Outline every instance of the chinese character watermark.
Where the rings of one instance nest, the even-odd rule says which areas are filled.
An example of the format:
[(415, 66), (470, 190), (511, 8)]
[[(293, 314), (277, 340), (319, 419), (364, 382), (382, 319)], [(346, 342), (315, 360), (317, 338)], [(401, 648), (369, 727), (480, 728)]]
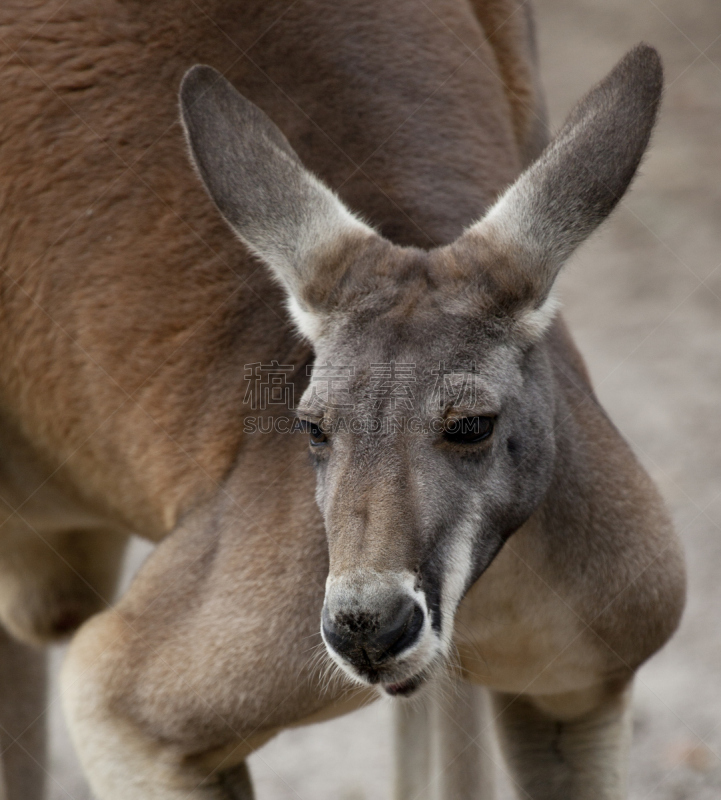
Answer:
[[(369, 400), (372, 410), (413, 411), (416, 406), (417, 381), (416, 364), (393, 361), (369, 364), (369, 372), (358, 373), (355, 366), (334, 364), (330, 361), (306, 367), (309, 383), (308, 405), (322, 410), (351, 411), (358, 408), (354, 391), (359, 390), (359, 399)], [(298, 367), (273, 360), (266, 364), (259, 362), (245, 365), (245, 377), (247, 384), (243, 402), (252, 411), (276, 410), (280, 407), (290, 410), (295, 408), (294, 384), (293, 379)], [(449, 367), (440, 361), (437, 368), (429, 371), (435, 382), (430, 397), (431, 404), (442, 412), (451, 407), (475, 407), (479, 388), (475, 362), (471, 362), (470, 367)], [(353, 386), (358, 377), (359, 387)]]
[(415, 364), (391, 361), (386, 363), (379, 363), (371, 364), (371, 376), (374, 382), (369, 392), (375, 409), (385, 407), (394, 411), (399, 409), (412, 410), (414, 398), (413, 385), (416, 381), (415, 370)]
[(293, 373), (294, 365), (281, 365), (276, 361), (271, 361), (270, 364), (254, 363), (245, 366), (245, 378), (248, 383), (243, 400), (244, 404), (250, 406), (251, 410), (264, 410), (272, 406), (283, 406), (289, 409), (294, 408), (294, 384), (288, 380)]
[(477, 386), (474, 376), (476, 369), (475, 362), (471, 362), (470, 368), (447, 368), (444, 362), (440, 362), (438, 370), (432, 370), (430, 374), (436, 378), (433, 393), (433, 400), (439, 408), (451, 406), (462, 406), (473, 407), (477, 400)]
[(355, 368), (351, 366), (335, 365), (329, 361), (324, 364), (317, 364), (307, 367), (307, 373), (310, 377), (311, 394), (309, 400), (310, 405), (318, 403), (329, 409), (352, 409), (354, 405), (350, 392), (350, 382), (355, 374)]

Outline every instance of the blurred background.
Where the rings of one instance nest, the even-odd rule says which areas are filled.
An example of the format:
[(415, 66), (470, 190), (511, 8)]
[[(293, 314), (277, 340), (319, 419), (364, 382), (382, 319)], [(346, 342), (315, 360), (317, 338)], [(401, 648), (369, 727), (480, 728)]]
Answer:
[[(636, 683), (631, 781), (631, 800), (716, 800), (721, 794), (721, 2), (710, 0), (535, 0), (542, 75), (553, 127), (557, 128), (573, 104), (634, 44), (643, 40), (660, 49), (666, 70), (666, 91), (660, 121), (640, 177), (609, 223), (574, 258), (562, 279), (561, 291), (566, 317), (586, 358), (602, 402), (664, 494), (685, 544), (689, 571), (689, 599), (681, 629), (666, 648), (641, 669)], [(392, 783), (390, 704), (382, 702), (331, 723), (285, 732), (250, 759), (258, 800), (390, 800)], [(50, 789), (52, 800), (86, 800), (90, 797), (70, 747), (55, 698), (50, 708), (53, 742)], [(127, 578), (149, 550), (139, 543), (131, 555)], [(501, 797), (510, 798), (507, 782), (501, 777)], [(60, 649), (53, 655), (57, 666), (63, 654)]]

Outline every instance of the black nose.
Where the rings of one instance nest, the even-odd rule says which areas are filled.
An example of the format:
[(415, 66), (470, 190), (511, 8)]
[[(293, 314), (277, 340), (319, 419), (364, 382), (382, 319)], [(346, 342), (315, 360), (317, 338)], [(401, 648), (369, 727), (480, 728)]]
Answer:
[(332, 617), (325, 605), (322, 614), (322, 629), (327, 644), (346, 660), (360, 668), (376, 667), (386, 660), (397, 655), (414, 644), (418, 638), (424, 623), (424, 614), (422, 608), (412, 598), (403, 596), (385, 612), (378, 613), (355, 609), (351, 611), (338, 610)]

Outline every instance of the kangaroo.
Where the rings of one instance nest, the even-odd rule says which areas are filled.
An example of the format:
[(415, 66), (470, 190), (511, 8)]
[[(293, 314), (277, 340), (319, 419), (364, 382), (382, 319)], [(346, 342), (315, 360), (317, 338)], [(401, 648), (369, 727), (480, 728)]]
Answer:
[[(662, 91), (661, 63), (654, 49), (640, 44), (580, 102), (548, 144), (529, 11), (515, 0), (271, 1), (176, 0), (154, 3), (55, 1), (29, 10), (11, 1), (0, 12), (6, 85), (2, 95), (3, 241), (0, 316), (0, 488), (5, 505), (0, 563), (0, 620), (9, 634), (5, 674), (23, 676), (42, 698), (42, 655), (30, 647), (76, 631), (63, 671), (62, 694), (70, 730), (92, 790), (99, 800), (247, 800), (254, 795), (245, 759), (282, 729), (334, 717), (382, 694), (398, 699), (398, 800), (428, 796), (430, 731), (434, 730), (447, 771), (439, 791), (445, 798), (492, 798), (493, 787), (478, 749), (483, 705), (523, 797), (619, 800), (624, 796), (633, 674), (676, 630), (685, 598), (684, 559), (659, 494), (595, 399), (587, 372), (559, 314), (552, 285), (565, 261), (610, 213), (630, 184), (649, 141)], [(2, 698), (0, 724), (13, 741), (27, 728), (34, 736), (4, 760), (5, 796), (34, 800), (42, 794), (42, 739), (21, 696)], [(258, 427), (247, 371), (262, 364), (286, 364), (297, 416), (277, 404), (263, 410), (271, 425)], [(125, 544), (133, 532), (159, 543), (123, 598), (110, 607)], [(447, 679), (456, 684), (432, 710), (413, 702)], [(461, 741), (448, 718), (461, 721), (470, 738)]]

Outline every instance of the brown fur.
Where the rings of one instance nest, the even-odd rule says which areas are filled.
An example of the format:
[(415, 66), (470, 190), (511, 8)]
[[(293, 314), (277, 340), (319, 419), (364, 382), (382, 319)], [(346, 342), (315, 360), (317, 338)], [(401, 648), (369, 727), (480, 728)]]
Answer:
[(548, 135), (545, 108), (539, 76), (532, 8), (529, 3), (503, 0), (470, 0), (473, 8), (493, 49), (498, 65), (498, 70), (510, 102), (515, 136), (525, 166), (538, 156), (547, 142)]
[[(31, 12), (4, 5), (3, 41), (7, 80), (17, 90), (3, 99), (7, 123), (2, 150), (6, 213), (2, 217), (3, 267), (0, 344), (3, 353), (2, 404), (7, 424), (24, 435), (60, 485), (132, 528), (157, 539), (173, 527), (179, 514), (213, 489), (228, 470), (239, 447), (238, 411), (245, 390), (242, 366), (253, 361), (303, 360), (268, 277), (241, 253), (186, 166), (174, 98), (182, 74), (192, 62), (207, 61), (222, 69), (281, 126), (304, 162), (385, 233), (402, 243), (447, 242), (474, 220), (519, 169), (502, 89), (493, 72), (483, 73), (459, 40), (436, 36), (438, 13), (468, 31), (479, 57), (494, 58), (467, 9), (445, 0), (431, 13), (405, 5), (329, 7), (315, 17), (315, 41), (298, 34), (308, 17), (303, 4), (278, 3), (232, 12), (220, 3), (108, 4), (91, 15), (85, 3), (45, 5)], [(381, 80), (361, 67), (366, 52), (384, 66), (383, 78), (397, 89), (373, 98), (373, 108), (360, 108), (361, 87), (343, 83), (323, 59), (322, 37), (333, 37), (347, 15), (369, 23), (346, 57), (358, 59), (357, 80)], [(414, 48), (401, 56), (392, 31), (401, 26)], [(133, 98), (132, 115), (120, 98)], [(271, 36), (261, 36), (279, 16)], [(294, 59), (284, 57), (293, 41)], [(248, 58), (241, 51), (255, 42)]]
[[(131, 530), (161, 543), (120, 605), (88, 622), (73, 646), (64, 684), (73, 732), (96, 793), (105, 800), (133, 797), (246, 798), (246, 773), (226, 771), (280, 729), (318, 715), (340, 713), (358, 701), (341, 681), (324, 687), (313, 658), (328, 566), (327, 536), (314, 499), (315, 483), (302, 437), (243, 435), (244, 364), (274, 360), (295, 365), (296, 398), (305, 387), (311, 348), (298, 340), (269, 274), (228, 231), (188, 164), (175, 98), (183, 73), (196, 62), (212, 64), (276, 122), (304, 163), (384, 236), (400, 246), (447, 245), (481, 215), (542, 147), (544, 126), (529, 18), (511, 2), (274, 0), (262, 3), (55, 0), (32, 7), (10, 0), (0, 10), (0, 56), (3, 66), (0, 219), (0, 492), (4, 501), (0, 574), (22, 565), (0, 593), (0, 620), (19, 637), (35, 642), (65, 632), (58, 619), (76, 623), (110, 602), (123, 543)], [(556, 324), (550, 346), (556, 378), (567, 385), (566, 403), (589, 459), (570, 470), (591, 471), (603, 494), (588, 499), (583, 542), (611, 530), (614, 555), (625, 568), (616, 580), (578, 565), (573, 541), (553, 541), (576, 511), (562, 489), (521, 529), (469, 595), (460, 613), (462, 666), (471, 679), (486, 680), (474, 657), (473, 614), (483, 614), (483, 586), (527, 581), (527, 570), (539, 572), (577, 613), (581, 642), (562, 665), (573, 673), (580, 659), (591, 683), (622, 682), (674, 630), (683, 601), (682, 563), (657, 495), (591, 395), (586, 372), (561, 323)], [(410, 318), (427, 299), (424, 278), (397, 311)], [(13, 609), (33, 607), (24, 594), (31, 585), (40, 610), (24, 617)], [(524, 615), (528, 598), (521, 597), (510, 615)], [(532, 533), (538, 524), (550, 535), (542, 545)], [(515, 640), (498, 658), (514, 660)], [(657, 544), (666, 555), (656, 561), (648, 556)]]

